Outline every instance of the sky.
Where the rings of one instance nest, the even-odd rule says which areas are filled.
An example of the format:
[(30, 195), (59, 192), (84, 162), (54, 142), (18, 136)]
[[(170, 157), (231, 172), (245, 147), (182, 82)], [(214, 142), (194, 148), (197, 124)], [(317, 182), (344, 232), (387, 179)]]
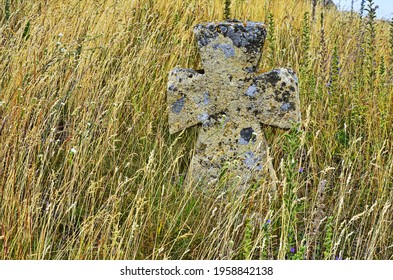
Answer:
[[(393, 0), (374, 0), (374, 4), (379, 7), (377, 10), (377, 14), (378, 18), (392, 19), (393, 15)], [(351, 8), (351, 4), (352, 0), (334, 0), (332, 1), (342, 9), (346, 10), (350, 10)], [(354, 0), (354, 10), (356, 11), (360, 11), (360, 6), (361, 0)], [(365, 6), (367, 7), (367, 0)]]

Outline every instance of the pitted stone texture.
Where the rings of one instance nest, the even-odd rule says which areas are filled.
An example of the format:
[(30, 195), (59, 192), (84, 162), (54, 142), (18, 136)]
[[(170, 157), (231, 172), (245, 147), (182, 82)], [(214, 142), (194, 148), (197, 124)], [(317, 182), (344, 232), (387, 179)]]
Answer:
[(217, 181), (223, 171), (228, 171), (241, 185), (254, 183), (266, 168), (266, 157), (267, 145), (262, 131), (261, 124), (273, 125), (282, 128), (289, 128), (296, 123), (300, 122), (300, 107), (298, 83), (297, 77), (292, 70), (283, 68), (256, 76), (254, 73), (259, 60), (266, 35), (266, 29), (262, 23), (230, 21), (230, 22), (198, 24), (194, 29), (201, 55), (204, 71), (198, 71), (176, 68), (170, 72), (168, 82), (168, 105), (170, 133), (175, 133), (197, 124), (203, 124), (198, 137), (195, 153), (190, 165), (189, 178), (196, 182), (200, 182), (207, 185)]

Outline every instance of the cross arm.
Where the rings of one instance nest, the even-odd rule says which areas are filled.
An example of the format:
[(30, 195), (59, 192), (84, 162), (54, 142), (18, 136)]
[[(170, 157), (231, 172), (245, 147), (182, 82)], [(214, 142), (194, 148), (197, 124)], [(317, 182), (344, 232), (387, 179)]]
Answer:
[(206, 88), (205, 76), (197, 71), (190, 69), (185, 69), (175, 68), (169, 73), (167, 95), (167, 99), (169, 119), (169, 129), (171, 134), (187, 128), (199, 123), (202, 123), (207, 120), (209, 116), (210, 98), (208, 90)]
[(252, 112), (255, 117), (264, 124), (276, 126), (282, 128), (290, 128), (295, 123), (300, 123), (301, 118), (298, 79), (296, 75), (292, 70), (284, 68), (279, 68), (255, 77), (252, 84), (246, 91), (247, 101), (247, 110)]

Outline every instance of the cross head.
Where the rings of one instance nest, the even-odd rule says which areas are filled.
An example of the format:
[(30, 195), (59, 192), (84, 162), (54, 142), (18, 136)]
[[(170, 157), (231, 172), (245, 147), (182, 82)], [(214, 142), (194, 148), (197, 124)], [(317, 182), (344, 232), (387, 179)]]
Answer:
[(261, 174), (266, 169), (267, 155), (267, 146), (263, 131), (263, 125), (269, 125), (285, 129), (299, 122), (301, 118), (300, 111), (298, 80), (294, 72), (290, 69), (282, 68), (258, 75), (256, 73), (266, 35), (266, 29), (263, 23), (243, 21), (230, 21), (199, 24), (195, 26), (194, 31), (201, 58), (203, 70), (198, 70), (175, 68), (169, 73), (167, 95), (170, 133), (176, 133), (194, 125), (201, 124), (194, 155), (191, 161), (188, 176), (195, 182), (208, 185), (217, 181), (226, 169), (239, 180), (239, 184), (251, 184), (257, 181)]

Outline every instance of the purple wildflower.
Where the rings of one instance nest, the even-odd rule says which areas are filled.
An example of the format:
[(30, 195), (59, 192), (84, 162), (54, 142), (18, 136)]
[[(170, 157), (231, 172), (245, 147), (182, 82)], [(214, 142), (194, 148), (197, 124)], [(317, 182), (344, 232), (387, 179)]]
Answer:
[(295, 253), (295, 248), (293, 247), (291, 247), (290, 251), (291, 253)]

